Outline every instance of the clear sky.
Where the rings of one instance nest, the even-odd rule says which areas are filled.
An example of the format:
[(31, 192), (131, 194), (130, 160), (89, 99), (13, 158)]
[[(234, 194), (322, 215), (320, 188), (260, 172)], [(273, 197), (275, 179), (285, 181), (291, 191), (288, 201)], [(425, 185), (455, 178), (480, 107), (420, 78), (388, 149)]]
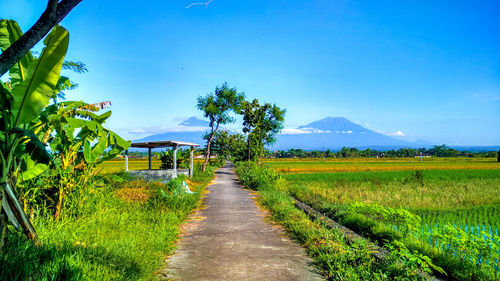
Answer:
[[(417, 138), (452, 145), (500, 145), (500, 1), (340, 1), (332, 0), (274, 1), (214, 0), (207, 6), (200, 5), (184, 8), (194, 1), (187, 0), (113, 1), (83, 0), (61, 24), (70, 31), (70, 44), (67, 59), (84, 61), (90, 71), (85, 74), (66, 73), (81, 86), (67, 95), (68, 100), (82, 99), (88, 102), (111, 100), (113, 115), (107, 126), (128, 138), (144, 137), (133, 132), (140, 131), (158, 133), (173, 127), (189, 116), (203, 116), (195, 109), (196, 98), (209, 92), (224, 81), (244, 92), (247, 96), (274, 103), (287, 109), (286, 128), (293, 128), (329, 116), (342, 116), (378, 132), (393, 134), (399, 131), (409, 140)], [(45, 9), (46, 0), (0, 0), (0, 18), (15, 18), (26, 31)]]

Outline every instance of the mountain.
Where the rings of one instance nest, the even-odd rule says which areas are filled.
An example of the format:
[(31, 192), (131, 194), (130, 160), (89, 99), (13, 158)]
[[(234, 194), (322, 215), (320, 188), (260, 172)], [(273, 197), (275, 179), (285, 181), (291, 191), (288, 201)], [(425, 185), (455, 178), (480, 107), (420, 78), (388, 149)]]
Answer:
[[(398, 139), (370, 130), (343, 117), (329, 117), (292, 129), (288, 129), (277, 135), (277, 142), (269, 148), (275, 150), (287, 150), (293, 148), (307, 150), (338, 150), (344, 147), (356, 147), (362, 149), (369, 148), (382, 150), (397, 149), (404, 147), (431, 147), (432, 144), (423, 140), (418, 140), (414, 142), (410, 142)], [(208, 122), (195, 117), (191, 117), (186, 120), (179, 123), (175, 128), (171, 128), (168, 132), (152, 135), (132, 142), (138, 142), (174, 140), (198, 143), (203, 147), (206, 142), (202, 137), (208, 129)]]
[[(191, 117), (181, 122), (175, 127), (170, 129), (170, 131), (158, 134), (152, 135), (139, 139), (132, 141), (135, 142), (144, 142), (159, 141), (172, 140), (190, 142), (200, 144), (201, 148), (206, 142), (203, 138), (203, 136), (208, 129), (209, 122), (199, 119), (195, 117)], [(130, 151), (142, 151), (145, 149), (135, 148), (131, 148)], [(164, 150), (165, 148), (160, 149), (155, 150)]]
[(186, 120), (179, 123), (179, 126), (196, 127), (208, 127), (210, 123), (208, 121), (202, 120), (193, 116), (194, 117), (190, 117)]
[(312, 128), (323, 131), (328, 132), (350, 132), (348, 131), (360, 133), (365, 132), (369, 132), (371, 131), (359, 125), (354, 123), (343, 117), (328, 117), (323, 119), (313, 122), (303, 126), (300, 126), (296, 129), (305, 129)]
[[(326, 149), (337, 150), (345, 146), (348, 147), (386, 149), (395, 149), (403, 147), (422, 147), (422, 141), (414, 143), (393, 138), (368, 129), (343, 117), (329, 117), (301, 126), (291, 130), (286, 130), (277, 136), (277, 141), (270, 149), (287, 150), (291, 148), (310, 150), (322, 150)], [(423, 146), (430, 146), (428, 144)]]

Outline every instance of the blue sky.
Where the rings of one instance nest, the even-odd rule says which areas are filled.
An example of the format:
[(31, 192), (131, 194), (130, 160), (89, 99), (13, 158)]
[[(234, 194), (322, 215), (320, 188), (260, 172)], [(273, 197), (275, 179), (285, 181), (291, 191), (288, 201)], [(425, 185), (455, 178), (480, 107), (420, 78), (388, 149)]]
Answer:
[[(274, 103), (287, 109), (286, 128), (293, 128), (329, 116), (342, 116), (378, 132), (392, 134), (401, 131), (404, 139), (420, 139), (452, 145), (500, 145), (500, 1), (245, 1), (213, 0), (207, 7), (200, 5), (184, 8), (193, 1), (176, 0), (124, 1), (83, 0), (61, 24), (70, 31), (70, 45), (67, 58), (85, 62), (90, 72), (84, 74), (66, 73), (81, 86), (68, 94), (67, 99), (94, 102), (111, 99), (113, 115), (107, 126), (130, 139), (146, 136), (137, 132), (161, 132), (174, 127), (182, 120), (190, 116), (203, 116), (195, 109), (196, 98), (209, 92), (224, 81), (244, 92), (247, 96)], [(0, 1), (0, 17), (17, 19), (24, 31), (28, 29), (44, 10), (45, 1), (33, 0)]]

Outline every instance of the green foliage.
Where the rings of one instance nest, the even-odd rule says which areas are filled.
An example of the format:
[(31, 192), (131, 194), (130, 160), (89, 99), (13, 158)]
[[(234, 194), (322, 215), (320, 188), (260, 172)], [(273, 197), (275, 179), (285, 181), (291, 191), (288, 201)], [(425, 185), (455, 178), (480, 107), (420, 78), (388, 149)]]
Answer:
[[(157, 155), (161, 162), (160, 169), (173, 169), (173, 156), (174, 150), (172, 149), (166, 149), (165, 151), (161, 152), (156, 152), (155, 154)], [(184, 149), (178, 149), (177, 151), (176, 160), (177, 168), (188, 168), (190, 156), (190, 150), (188, 149), (182, 150)]]
[(242, 163), (237, 164), (236, 170), (240, 180), (246, 188), (251, 188), (259, 191), (259, 202), (270, 211), (273, 219), (285, 227), (292, 238), (304, 246), (309, 254), (314, 260), (314, 264), (331, 280), (421, 280), (415, 270), (404, 268), (392, 258), (381, 263), (377, 263), (363, 241), (358, 240), (354, 242), (347, 241), (341, 232), (327, 228), (318, 221), (311, 221), (305, 213), (295, 208), (293, 200), (286, 191), (282, 190), (282, 181), (279, 174), (254, 163)]
[[(498, 280), (498, 266), (500, 215), (497, 187), (499, 178), (498, 170), (457, 170), (445, 171), (435, 170), (420, 172), (403, 171), (389, 172), (324, 173), (290, 174), (283, 177), (289, 182), (285, 186), (286, 190), (297, 198), (360, 234), (382, 244), (387, 244), (397, 248), (397, 255), (410, 267), (417, 267), (425, 271), (432, 270), (438, 274), (442, 274), (442, 269), (452, 280)], [(453, 196), (461, 201), (452, 201)], [(393, 200), (402, 197), (405, 201)], [(346, 194), (350, 195), (345, 197), (336, 196)]]
[(377, 204), (368, 204), (357, 202), (350, 205), (350, 212), (361, 214), (374, 219), (397, 227), (398, 231), (402, 232), (405, 235), (416, 231), (420, 229), (421, 223), (421, 218), (409, 211), (404, 209), (387, 207), (381, 206)]
[(400, 261), (408, 268), (412, 271), (420, 270), (427, 273), (432, 274), (433, 270), (442, 274), (447, 275), (445, 271), (440, 267), (434, 264), (431, 259), (427, 256), (423, 255), (417, 251), (412, 251), (408, 249), (404, 243), (398, 241), (394, 241), (391, 243), (384, 246), (390, 251), (391, 255), (395, 260)]
[(252, 102), (246, 101), (242, 103), (243, 127), (243, 131), (247, 136), (247, 153), (249, 161), (263, 156), (264, 152), (264, 146), (275, 142), (275, 136), (283, 127), (284, 118), (286, 110), (280, 108), (274, 104), (266, 103), (262, 105), (260, 104), (258, 99), (254, 99)]
[(425, 157), (429, 156), (438, 157), (476, 157), (496, 158), (498, 154), (494, 151), (477, 152), (467, 151), (466, 150), (460, 151), (450, 148), (445, 145), (440, 146), (435, 146), (431, 148), (401, 148), (397, 150), (392, 150), (382, 151), (368, 148), (363, 150), (355, 148), (344, 147), (340, 150), (336, 152), (330, 150), (322, 151), (317, 150), (307, 151), (300, 149), (290, 149), (286, 151), (280, 150), (272, 154), (271, 157), (282, 158), (292, 158), (296, 157), (301, 158), (348, 158), (371, 157), (386, 157), (390, 158), (401, 157), (419, 157), (421, 153)]
[[(9, 70), (9, 81), (0, 85), (0, 105), (2, 109), (0, 124), (2, 141), (1, 149), (2, 185), (1, 192), (3, 197), (4, 193), (10, 198), (8, 204), (1, 204), (4, 210), (15, 225), (21, 225), (23, 229), (30, 237), (34, 238), (35, 232), (25, 214), (30, 208), (32, 215), (35, 207), (54, 208), (56, 218), (60, 216), (64, 206), (74, 206), (64, 202), (63, 198), (68, 196), (83, 195), (90, 179), (95, 175), (94, 166), (102, 161), (113, 158), (130, 145), (116, 134), (101, 126), (112, 113), (108, 112), (99, 115), (95, 113), (110, 103), (88, 104), (81, 102), (71, 102), (57, 103), (57, 98), (64, 91), (74, 88), (75, 84), (66, 77), (60, 76), (60, 72), (63, 67), (78, 72), (86, 72), (84, 63), (64, 61), (69, 41), (69, 33), (62, 27), (56, 25), (44, 40), (45, 47), (37, 58), (30, 51)], [(0, 49), (5, 50), (23, 34), (15, 21), (0, 20)], [(51, 155), (46, 150), (47, 144), (51, 145)], [(19, 197), (22, 201), (23, 207), (17, 202)], [(48, 106), (51, 99), (55, 102)]]
[[(175, 196), (175, 200), (165, 199), (157, 190), (164, 190), (169, 197), (178, 182), (167, 185), (152, 182), (140, 181), (131, 181), (125, 173), (119, 175), (123, 180), (114, 180), (112, 176), (99, 179), (100, 184), (94, 184), (87, 193), (85, 201), (79, 211), (79, 215), (61, 217), (57, 222), (51, 215), (37, 214), (34, 221), (39, 237), (39, 245), (24, 238), (20, 233), (13, 231), (9, 233), (2, 252), (0, 252), (0, 280), (155, 280), (158, 276), (157, 271), (164, 263), (165, 256), (172, 254), (179, 236), (179, 226), (198, 203), (203, 189), (213, 177), (213, 170), (211, 166), (205, 174), (197, 170), (192, 180), (196, 194)], [(136, 201), (125, 201), (116, 194), (141, 191), (150, 198), (146, 202)]]
[(246, 156), (246, 152), (245, 148), (246, 144), (244, 135), (237, 133), (231, 132), (227, 130), (219, 130), (215, 136), (213, 144), (213, 149), (221, 159), (230, 159), (234, 161), (240, 161), (244, 160)]
[(229, 88), (228, 84), (224, 82), (221, 86), (217, 86), (214, 92), (204, 97), (198, 97), (197, 108), (203, 112), (205, 117), (209, 119), (210, 125), (212, 132), (216, 131), (216, 127), (221, 124), (226, 124), (234, 122), (234, 118), (230, 116), (230, 112), (238, 112), (244, 99), (244, 94), (237, 92), (236, 88)]
[(198, 97), (197, 108), (203, 112), (205, 117), (209, 119), (209, 125), (211, 129), (204, 137), (207, 141), (206, 157), (203, 166), (204, 171), (209, 160), (211, 153), (210, 153), (212, 142), (221, 124), (226, 124), (234, 122), (235, 119), (230, 116), (230, 112), (239, 112), (245, 97), (243, 93), (238, 93), (236, 88), (229, 88), (226, 82), (220, 86), (217, 86), (214, 92), (209, 94), (204, 97)]
[[(59, 79), (62, 65), (68, 46), (69, 34), (63, 27), (57, 26), (47, 35), (44, 41), (45, 47), (37, 59), (30, 53), (26, 54), (22, 59), (9, 70), (10, 81), (6, 83), (0, 82), (0, 106), (2, 110), (0, 124), (2, 142), (0, 146), (1, 172), (2, 170), (0, 194), (3, 200), (1, 205), (11, 222), (18, 227), (22, 227), (25, 233), (33, 239), (36, 235), (34, 230), (17, 200), (17, 196), (14, 191), (19, 173), (38, 162), (45, 164), (51, 159), (47, 155), (45, 148), (40, 142), (31, 127), (35, 120), (57, 90), (56, 86)], [(0, 20), (0, 47), (3, 51), (7, 48), (21, 36), (22, 32), (17, 24), (10, 20)], [(40, 172), (42, 166), (38, 166), (36, 170)], [(3, 220), (0, 224), (5, 225)]]

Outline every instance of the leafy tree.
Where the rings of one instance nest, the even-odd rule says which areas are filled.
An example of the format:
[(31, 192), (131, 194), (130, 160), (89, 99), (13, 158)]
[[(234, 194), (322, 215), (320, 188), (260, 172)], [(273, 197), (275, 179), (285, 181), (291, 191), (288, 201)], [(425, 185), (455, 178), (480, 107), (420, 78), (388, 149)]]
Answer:
[(226, 130), (220, 130), (216, 135), (214, 139), (214, 143), (213, 148), (222, 159), (231, 159), (238, 161), (245, 160), (245, 145), (246, 147), (245, 136), (242, 134), (233, 132)]
[(214, 92), (209, 94), (204, 97), (199, 96), (197, 104), (198, 109), (204, 112), (204, 116), (210, 120), (210, 132), (207, 133), (205, 137), (207, 140), (207, 147), (205, 160), (202, 167), (202, 171), (205, 171), (207, 165), (210, 158), (212, 142), (221, 124), (226, 124), (234, 122), (234, 118), (230, 116), (230, 112), (239, 112), (245, 97), (243, 93), (238, 93), (236, 88), (229, 88), (226, 82), (220, 86), (216, 87)]
[(252, 102), (246, 101), (242, 104), (243, 126), (243, 132), (247, 134), (247, 160), (249, 161), (257, 157), (261, 157), (264, 152), (264, 145), (272, 144), (276, 141), (275, 136), (283, 127), (284, 118), (286, 110), (280, 108), (274, 104), (266, 103), (262, 105), (260, 104), (258, 99), (254, 99)]
[[(31, 128), (32, 123), (39, 115), (57, 90), (57, 82), (60, 77), (60, 73), (69, 42), (69, 33), (63, 28), (57, 25), (44, 41), (45, 47), (37, 59), (30, 52), (24, 56), (9, 69), (10, 82), (6, 83), (0, 82), (0, 106), (2, 110), (0, 124), (0, 137), (1, 141), (0, 150), (1, 168), (2, 172), (0, 192), (1, 200), (1, 206), (12, 224), (18, 228), (22, 228), (26, 235), (31, 238), (35, 238), (36, 234), (34, 229), (20, 205), (14, 192), (18, 174), (28, 167), (24, 161), (29, 156), (34, 163), (47, 163), (51, 161), (51, 157)], [(0, 20), (0, 50), (5, 51), (12, 43), (17, 41), (23, 33), (15, 21), (7, 20)], [(6, 224), (2, 221), (4, 228)]]
[(0, 55), (0, 77), (25, 58), (30, 55), (30, 49), (33, 47), (44, 37), (75, 7), (83, 0), (49, 0), (46, 9), (34, 25), (24, 34), (20, 33), (15, 36), (15, 40), (12, 40), (7, 47), (2, 49), (3, 52)]

